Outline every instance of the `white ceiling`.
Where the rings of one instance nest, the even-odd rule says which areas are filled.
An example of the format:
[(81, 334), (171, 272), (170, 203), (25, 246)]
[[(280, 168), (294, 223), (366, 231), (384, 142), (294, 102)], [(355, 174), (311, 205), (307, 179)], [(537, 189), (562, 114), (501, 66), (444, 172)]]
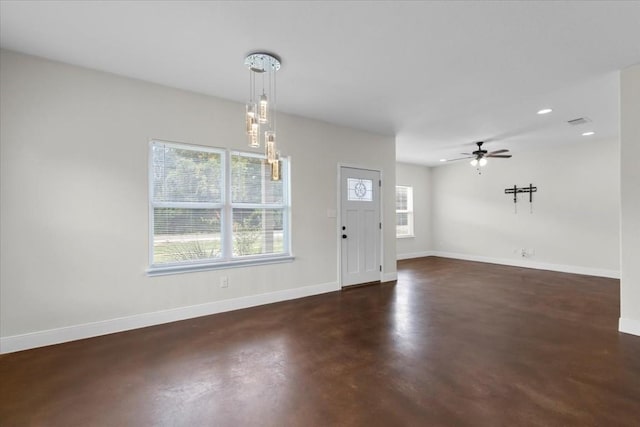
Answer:
[[(514, 154), (540, 146), (581, 141), (584, 130), (595, 130), (594, 138), (611, 138), (618, 133), (618, 70), (640, 62), (640, 1), (420, 2), (389, 1), (321, 2), (91, 1), (1, 1), (0, 6), (0, 39), (1, 47), (242, 102), (248, 93), (248, 72), (243, 64), (246, 53), (264, 49), (281, 55), (284, 67), (278, 72), (278, 102), (280, 111), (397, 136), (397, 160), (434, 165), (441, 158), (459, 157), (459, 152), (471, 150), (473, 141), (488, 140), (488, 149), (510, 148)], [(565, 121), (586, 115), (594, 122), (573, 128)], [(551, 107), (555, 112), (545, 116), (536, 115), (537, 109)]]

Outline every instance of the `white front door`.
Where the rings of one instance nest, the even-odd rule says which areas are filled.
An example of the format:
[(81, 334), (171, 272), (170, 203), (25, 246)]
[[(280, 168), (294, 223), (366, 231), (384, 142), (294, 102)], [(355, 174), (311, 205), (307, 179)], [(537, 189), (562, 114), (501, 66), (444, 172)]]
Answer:
[(379, 281), (381, 276), (380, 251), (381, 232), (380, 213), (380, 172), (378, 171), (345, 167), (341, 167), (340, 173), (341, 187), (341, 219), (340, 223), (341, 253), (341, 280), (342, 286)]

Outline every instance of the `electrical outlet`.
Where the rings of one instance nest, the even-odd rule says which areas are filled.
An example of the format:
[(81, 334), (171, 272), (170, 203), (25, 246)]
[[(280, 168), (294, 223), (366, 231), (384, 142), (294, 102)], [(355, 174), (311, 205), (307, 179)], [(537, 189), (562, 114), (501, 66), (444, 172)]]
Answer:
[(521, 247), (520, 252), (521, 257), (528, 258), (533, 257), (535, 254), (535, 249), (533, 248), (522, 248)]
[(228, 288), (229, 283), (228, 282), (228, 277), (226, 276), (222, 276), (220, 279), (220, 287), (223, 288)]

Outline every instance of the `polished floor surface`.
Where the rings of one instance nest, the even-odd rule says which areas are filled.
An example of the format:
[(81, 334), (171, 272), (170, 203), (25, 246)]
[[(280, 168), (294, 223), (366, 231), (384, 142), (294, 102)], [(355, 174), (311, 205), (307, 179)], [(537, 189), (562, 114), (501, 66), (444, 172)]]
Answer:
[(617, 280), (429, 257), (398, 262), (398, 283), (380, 284), (43, 348), (0, 356), (0, 426), (502, 426), (640, 426), (640, 337), (617, 333), (620, 288)]

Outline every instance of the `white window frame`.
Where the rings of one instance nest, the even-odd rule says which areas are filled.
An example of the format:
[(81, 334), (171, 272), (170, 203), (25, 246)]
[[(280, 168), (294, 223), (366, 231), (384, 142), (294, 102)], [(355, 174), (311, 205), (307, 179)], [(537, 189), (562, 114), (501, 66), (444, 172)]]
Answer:
[[(396, 196), (399, 188), (404, 188), (407, 192), (407, 209), (405, 210), (398, 209), (396, 204), (396, 238), (400, 239), (403, 238), (414, 238), (414, 217), (413, 194), (413, 187), (405, 185), (396, 185)], [(407, 219), (409, 231), (407, 234), (398, 234), (397, 227), (397, 215), (401, 213), (407, 215)]]
[[(290, 158), (282, 157), (281, 177), (283, 188), (283, 203), (277, 204), (231, 203), (231, 155), (239, 155), (265, 159), (264, 155), (256, 153), (197, 145), (154, 139), (149, 142), (148, 177), (149, 226), (149, 266), (146, 272), (148, 276), (152, 276), (211, 270), (288, 262), (294, 261), (294, 257), (291, 252), (291, 216), (290, 195)], [(221, 203), (153, 202), (153, 164), (152, 147), (154, 143), (162, 144), (169, 147), (220, 154), (222, 171), (221, 184), (223, 189)], [(222, 256), (217, 259), (211, 259), (170, 263), (154, 264), (154, 209), (159, 207), (176, 208), (196, 208), (221, 209), (221, 228)], [(283, 209), (283, 252), (275, 254), (264, 254), (240, 256), (233, 256), (233, 208), (260, 209)]]

